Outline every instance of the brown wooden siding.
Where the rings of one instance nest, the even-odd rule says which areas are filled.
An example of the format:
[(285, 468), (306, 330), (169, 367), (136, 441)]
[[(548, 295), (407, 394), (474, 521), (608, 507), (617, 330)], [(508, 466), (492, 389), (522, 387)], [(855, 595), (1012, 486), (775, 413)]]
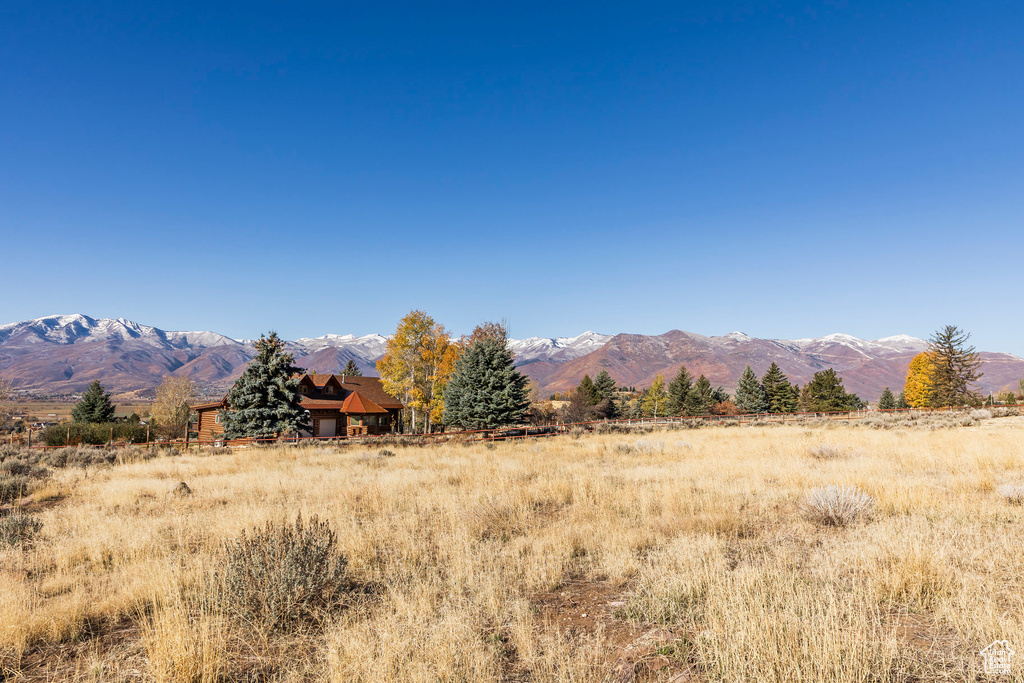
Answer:
[(216, 439), (223, 433), (223, 429), (220, 424), (216, 421), (220, 408), (213, 409), (203, 409), (197, 411), (198, 417), (198, 424), (197, 428), (199, 441), (212, 441)]

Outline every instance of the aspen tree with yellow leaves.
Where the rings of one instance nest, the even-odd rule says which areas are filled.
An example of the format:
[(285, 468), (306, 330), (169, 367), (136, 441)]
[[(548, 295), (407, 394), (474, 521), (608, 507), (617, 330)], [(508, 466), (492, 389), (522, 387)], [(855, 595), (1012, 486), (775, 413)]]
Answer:
[(931, 352), (921, 352), (914, 357), (909, 364), (904, 391), (904, 397), (909, 407), (920, 408), (932, 406), (933, 388), (934, 358)]
[(453, 370), (461, 348), (458, 344), (453, 342), (448, 332), (423, 311), (413, 310), (399, 322), (395, 334), (388, 340), (384, 356), (376, 363), (385, 391), (401, 398), (405, 406), (410, 409), (411, 427), (415, 433), (418, 425), (425, 431), (429, 431), (431, 422), (438, 422), (444, 410), (443, 389)]

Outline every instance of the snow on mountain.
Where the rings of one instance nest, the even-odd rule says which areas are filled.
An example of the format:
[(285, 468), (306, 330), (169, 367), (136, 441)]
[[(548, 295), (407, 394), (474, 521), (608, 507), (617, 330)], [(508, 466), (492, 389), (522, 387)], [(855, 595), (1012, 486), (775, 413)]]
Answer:
[(552, 338), (534, 337), (518, 340), (509, 340), (509, 347), (515, 355), (517, 366), (540, 360), (568, 361), (587, 354), (603, 346), (613, 336), (600, 334), (592, 331), (588, 331), (574, 337), (562, 337)]
[(837, 347), (844, 347), (868, 358), (922, 351), (926, 349), (928, 343), (921, 339), (902, 334), (871, 341), (860, 339), (851, 335), (842, 333), (833, 333), (822, 337), (787, 340), (777, 340), (781, 343), (791, 345), (806, 353), (818, 353), (828, 355), (835, 352)]
[(301, 338), (291, 342), (292, 346), (296, 347), (304, 353), (310, 353), (327, 348), (344, 349), (357, 356), (368, 361), (377, 359), (385, 353), (388, 337), (375, 333), (358, 337), (351, 334), (342, 335), (328, 334), (314, 338)]
[(137, 323), (123, 318), (111, 319), (104, 318), (96, 319), (80, 314), (49, 316), (0, 326), (0, 343), (15, 344), (53, 343), (63, 345), (84, 343), (138, 340), (158, 347), (208, 347), (239, 344), (234, 340), (212, 332), (166, 332), (157, 328)]

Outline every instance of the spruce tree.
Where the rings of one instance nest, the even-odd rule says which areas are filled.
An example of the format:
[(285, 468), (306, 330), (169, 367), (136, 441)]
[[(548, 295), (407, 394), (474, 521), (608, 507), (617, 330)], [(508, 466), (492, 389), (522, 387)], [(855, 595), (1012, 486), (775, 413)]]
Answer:
[(683, 414), (687, 416), (700, 416), (708, 414), (713, 403), (713, 390), (709, 380), (702, 374), (698, 379), (689, 392), (684, 402), (683, 410)]
[(254, 342), (256, 354), (225, 397), (228, 409), (220, 412), (225, 437), (229, 439), (242, 438), (271, 438), (288, 433), (305, 431), (310, 429), (308, 412), (300, 405), (299, 385), (302, 368), (294, 366), (294, 356), (284, 351), (284, 343), (274, 331)]
[(787, 377), (774, 361), (761, 379), (761, 385), (764, 391), (767, 413), (790, 413), (797, 411), (799, 391), (789, 383)]
[(983, 374), (978, 371), (982, 363), (973, 346), (966, 346), (971, 335), (955, 326), (947, 325), (933, 335), (929, 341), (929, 350), (934, 364), (932, 370), (932, 400), (936, 407), (971, 405), (980, 404), (980, 398), (973, 385)]
[(905, 391), (901, 391), (896, 398), (896, 402), (895, 407), (898, 409), (906, 409), (910, 407), (905, 395)]
[(764, 389), (758, 380), (749, 363), (741, 375), (737, 387), (735, 397), (735, 403), (741, 414), (748, 414), (763, 413), (767, 411), (767, 402)]
[(452, 375), (444, 389), (444, 407), (443, 420), (446, 425), (470, 429), (485, 429), (523, 423), (530, 404), (527, 388), (528, 379), (514, 367), (514, 356), (504, 343), (492, 338), (484, 338), (471, 344), (462, 354), (457, 361)]
[(595, 378), (594, 385), (601, 400), (614, 399), (614, 395), (616, 390), (616, 382), (610, 376), (606, 369), (602, 369)]
[(889, 387), (885, 387), (879, 398), (877, 406), (879, 410), (891, 410), (896, 408), (896, 398)]
[(667, 407), (667, 415), (674, 416), (684, 415), (684, 407), (688, 396), (692, 388), (692, 377), (684, 366), (680, 366), (679, 370), (668, 386), (668, 393), (669, 397)]
[(347, 363), (343, 369), (342, 368), (341, 374), (345, 376), (357, 377), (362, 376), (362, 372), (353, 359), (349, 359)]
[(596, 416), (601, 419), (614, 419), (618, 417), (620, 411), (617, 402), (615, 401), (616, 383), (610, 376), (606, 369), (602, 369), (595, 378), (594, 385), (598, 396), (600, 400), (594, 407)]
[(576, 390), (582, 397), (586, 401), (586, 405), (593, 406), (601, 401), (601, 397), (596, 387), (588, 374), (585, 374)]
[(82, 398), (74, 407), (71, 414), (74, 422), (79, 423), (105, 423), (113, 420), (115, 412), (115, 407), (111, 402), (109, 393), (105, 392), (98, 380), (94, 380), (83, 394)]

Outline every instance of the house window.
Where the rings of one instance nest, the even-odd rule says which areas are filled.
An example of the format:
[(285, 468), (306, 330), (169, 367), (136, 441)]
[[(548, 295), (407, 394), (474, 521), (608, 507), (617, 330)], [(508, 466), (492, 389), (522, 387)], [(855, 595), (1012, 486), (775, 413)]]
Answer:
[(335, 388), (332, 386), (325, 386), (324, 390), (325, 394), (332, 395), (335, 393)]
[(308, 393), (308, 387), (304, 385), (300, 385), (299, 390), (300, 394), (307, 395)]
[(362, 426), (362, 417), (354, 415), (350, 417), (350, 425), (355, 426)]
[(221, 416), (219, 412), (217, 412), (216, 414), (215, 412), (214, 420), (215, 424), (220, 424), (221, 422)]
[(370, 426), (376, 426), (377, 424), (377, 417), (372, 415), (371, 416), (367, 416), (367, 425)]

